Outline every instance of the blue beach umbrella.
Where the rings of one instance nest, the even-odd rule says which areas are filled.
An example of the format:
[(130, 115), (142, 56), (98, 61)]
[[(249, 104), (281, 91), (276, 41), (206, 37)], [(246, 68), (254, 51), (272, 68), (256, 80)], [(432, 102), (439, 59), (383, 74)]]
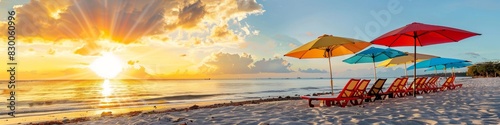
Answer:
[(453, 63), (445, 65), (440, 65), (429, 68), (424, 71), (427, 71), (442, 70), (457, 68), (461, 68), (466, 67), (472, 65), (470, 62), (461, 62), (459, 63)]
[(407, 68), (406, 70), (411, 70), (415, 68), (416, 66), (417, 70), (419, 68), (430, 68), (436, 66), (441, 66), (446, 67), (447, 65), (450, 66), (456, 63), (461, 63), (470, 62), (470, 61), (458, 59), (446, 58), (436, 57), (438, 58), (432, 58), (428, 60), (423, 61), (418, 63), (415, 64), (417, 65), (413, 65)]
[(375, 62), (378, 62), (386, 60), (392, 58), (400, 56), (406, 55), (404, 52), (389, 48), (386, 49), (371, 47), (370, 48), (358, 53), (351, 57), (347, 59), (346, 59), (342, 61), (350, 64), (365, 63), (373, 63), (374, 67), (374, 76), (376, 80), (377, 78), (376, 73), (376, 69)]
[(435, 66), (427, 69), (424, 71), (431, 71), (444, 70), (446, 72), (447, 69), (451, 69), (452, 70), (452, 74), (454, 74), (454, 69), (457, 68), (461, 68), (466, 67), (472, 65), (470, 62), (462, 62), (458, 63), (453, 63), (442, 65)]

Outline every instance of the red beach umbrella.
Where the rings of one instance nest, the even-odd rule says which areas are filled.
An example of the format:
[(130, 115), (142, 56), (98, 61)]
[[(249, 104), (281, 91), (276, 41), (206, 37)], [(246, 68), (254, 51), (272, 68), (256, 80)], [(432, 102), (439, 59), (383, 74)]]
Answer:
[[(379, 37), (371, 41), (372, 44), (384, 45), (389, 47), (410, 46), (414, 46), (414, 53), (416, 53), (416, 46), (424, 46), (443, 43), (453, 42), (457, 42), (463, 39), (477, 35), (481, 35), (481, 34), (454, 28), (442, 26), (426, 24), (415, 22), (405, 26), (386, 33)], [(414, 79), (416, 79), (416, 70), (414, 67)], [(414, 90), (413, 92), (414, 97), (416, 96)], [(416, 56), (414, 56), (414, 60), (416, 60)], [(413, 63), (416, 65), (416, 62)], [(413, 86), (414, 89), (416, 88)]]

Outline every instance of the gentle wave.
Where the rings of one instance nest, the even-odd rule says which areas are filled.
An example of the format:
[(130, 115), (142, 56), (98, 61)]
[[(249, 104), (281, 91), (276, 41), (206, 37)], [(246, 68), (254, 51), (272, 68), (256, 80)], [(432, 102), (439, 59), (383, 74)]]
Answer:
[(156, 98), (144, 99), (146, 101), (151, 101), (168, 100), (186, 100), (197, 99), (211, 97), (215, 96), (230, 95), (234, 95), (234, 93), (224, 93), (220, 94), (210, 94), (194, 95), (184, 95), (168, 96), (160, 97)]

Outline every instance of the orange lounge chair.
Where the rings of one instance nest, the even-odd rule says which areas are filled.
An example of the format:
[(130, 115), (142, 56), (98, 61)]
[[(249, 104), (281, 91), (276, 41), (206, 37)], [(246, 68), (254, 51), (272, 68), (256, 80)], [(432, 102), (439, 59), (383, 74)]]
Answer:
[(440, 89), (441, 91), (448, 90), (452, 90), (456, 88), (457, 87), (462, 87), (462, 84), (454, 84), (455, 76), (451, 76), (447, 78), (447, 79), (443, 84)]
[(301, 96), (302, 99), (307, 99), (310, 107), (314, 107), (311, 102), (313, 100), (321, 100), (325, 101), (326, 105), (327, 106), (331, 106), (332, 102), (335, 104), (340, 106), (341, 107), (345, 107), (349, 101), (353, 100), (357, 100), (358, 98), (353, 97), (353, 96), (356, 91), (357, 84), (360, 82), (360, 79), (350, 79), (345, 86), (338, 95), (337, 97), (331, 96)]
[[(423, 94), (426, 89), (425, 85), (426, 85), (428, 77), (422, 77), (420, 81), (417, 81), (416, 88), (416, 94)], [(410, 92), (412, 91), (414, 90), (410, 90)]]
[(428, 77), (424, 77), (416, 84), (417, 90), (416, 88), (417, 93), (416, 91), (417, 94), (422, 94), (427, 93), (429, 89), (427, 85), (430, 81), (431, 83), (431, 80), (433, 80), (432, 78), (428, 80), (427, 81)]
[[(402, 92), (407, 95), (413, 95), (413, 86), (415, 83), (415, 87), (418, 88), (419, 86), (419, 85), (423, 79), (425, 77), (417, 77), (409, 86), (405, 87), (403, 88), (405, 89), (399, 90)], [(416, 92), (418, 95), (418, 90)]]
[(361, 105), (363, 101), (364, 100), (372, 97), (370, 95), (369, 97), (366, 93), (366, 89), (371, 80), (367, 79), (365, 79), (363, 80), (357, 84), (357, 86), (355, 90), (355, 92), (353, 96), (362, 100), (357, 101), (359, 100), (352, 100), (350, 101), (352, 105)]
[(436, 92), (437, 92), (439, 88), (437, 86), (437, 82), (439, 78), (439, 76), (433, 76), (427, 83), (426, 81), (425, 88), (426, 86), (425, 93)]
[(451, 85), (454, 80), (453, 77), (448, 77), (446, 80), (441, 86), (440, 90), (442, 91), (447, 90), (451, 90), (453, 86)]
[(405, 77), (401, 78), (401, 83), (399, 84), (394, 92), (394, 95), (398, 97), (402, 97), (406, 96), (406, 85), (408, 81), (408, 77)]
[[(383, 99), (382, 96), (390, 95), (391, 99), (393, 97), (392, 94), (393, 94), (392, 92), (384, 93), (382, 90), (383, 86), (385, 83), (387, 79), (378, 79), (373, 85), (370, 89), (367, 94), (368, 96), (375, 97), (374, 99), (370, 98), (369, 99), (365, 99), (365, 102), (368, 101), (372, 102), (376, 100), (381, 100)], [(396, 87), (393, 87), (394, 83), (392, 83), (390, 88), (394, 88), (394, 91)], [(397, 79), (399, 79), (398, 77)]]

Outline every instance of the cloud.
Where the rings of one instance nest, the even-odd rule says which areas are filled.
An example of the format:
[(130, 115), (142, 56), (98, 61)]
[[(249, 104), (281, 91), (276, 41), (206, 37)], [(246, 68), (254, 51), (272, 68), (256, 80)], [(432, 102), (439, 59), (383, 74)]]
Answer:
[(7, 18), (9, 14), (8, 15), (7, 11), (11, 11), (15, 8), (21, 5), (29, 2), (31, 0), (0, 0), (0, 12), (4, 12), (5, 13), (0, 13), (0, 21), (5, 21), (9, 20)]
[(50, 55), (54, 55), (56, 52), (54, 49), (50, 48), (47, 53)]
[(292, 65), (282, 58), (277, 58), (277, 57), (273, 59), (267, 59), (269, 60), (264, 59), (257, 61), (254, 63), (254, 67), (251, 69), (255, 72), (260, 73), (286, 73), (293, 72), (290, 68), (290, 66)]
[(82, 46), (78, 48), (74, 51), (74, 54), (83, 55), (95, 56), (100, 54), (101, 46), (98, 45), (94, 42), (88, 42)]
[(238, 41), (238, 36), (236, 36), (232, 30), (228, 29), (228, 26), (226, 25), (222, 25), (224, 26), (218, 26), (213, 28), (210, 37), (212, 38), (213, 42), (219, 41), (223, 41), (223, 40), (227, 39), (231, 41)]
[(128, 66), (124, 66), (124, 67), (123, 71), (115, 78), (124, 79), (148, 79), (155, 78), (155, 74), (153, 74), (147, 71), (146, 67), (143, 67), (145, 66), (139, 64), (139, 60), (131, 60), (127, 61)]
[(179, 11), (178, 17), (176, 22), (168, 25), (166, 27), (170, 29), (174, 29), (180, 27), (187, 29), (195, 28), (201, 21), (205, 15), (206, 14), (205, 7), (200, 0), (194, 3), (189, 5), (188, 5), (181, 9)]
[(245, 54), (241, 54), (220, 53), (216, 53), (211, 56), (204, 64), (199, 67), (200, 73), (215, 74), (240, 74), (263, 73), (285, 73), (294, 72), (290, 68), (291, 64), (285, 60), (281, 58), (267, 59), (263, 59), (255, 62), (251, 55)]
[(325, 70), (315, 69), (310, 68), (303, 70), (299, 68), (298, 70), (299, 72), (308, 73), (329, 73)]
[(253, 73), (251, 69), (250, 65), (253, 61), (251, 55), (245, 55), (245, 54), (240, 56), (239, 54), (219, 53), (215, 54), (213, 54), (209, 60), (203, 65), (199, 68), (200, 71), (205, 73), (222, 74), (236, 74)]
[(124, 71), (120, 73), (121, 74), (117, 76), (117, 78), (124, 79), (149, 79), (154, 77), (154, 75), (147, 72), (145, 67), (140, 65), (136, 65), (138, 66), (130, 66), (124, 69)]
[[(170, 36), (178, 38), (184, 37), (178, 34), (184, 33), (188, 34), (188, 39), (192, 40), (175, 40), (178, 44), (186, 46), (196, 45), (200, 46), (204, 46), (221, 45), (219, 43), (237, 45), (231, 43), (241, 43), (247, 36), (256, 35), (260, 34), (258, 30), (251, 30), (249, 25), (242, 24), (241, 20), (247, 18), (248, 15), (255, 14), (260, 14), (264, 12), (262, 9), (262, 5), (258, 4), (255, 0), (232, 0), (228, 1), (201, 1), (202, 3), (199, 8), (203, 5), (204, 13), (203, 20), (199, 22), (197, 26), (187, 30), (197, 32), (195, 33), (190, 33), (185, 30), (176, 30), (177, 33), (169, 34)], [(197, 38), (197, 42), (193, 43), (193, 39), (196, 40)], [(208, 33), (208, 36), (204, 35)]]
[[(191, 40), (195, 40), (191, 45), (211, 45), (201, 43), (215, 43), (242, 40), (249, 33), (239, 34), (236, 32), (248, 32), (241, 28), (230, 29), (233, 25), (229, 24), (230, 21), (236, 21), (237, 23), (251, 14), (258, 14), (263, 13), (262, 6), (254, 0), (222, 1), (211, 1), (199, 0), (195, 1), (181, 0), (174, 1), (158, 0), (145, 1), (129, 0), (114, 1), (104, 0), (93, 0), (77, 1), (61, 0), (45, 1), (33, 0), (16, 8), (16, 25), (18, 30), (17, 35), (27, 41), (35, 41), (34, 39), (44, 39), (36, 41), (53, 43), (63, 40), (72, 40), (76, 42), (84, 42), (85, 45), (75, 50), (74, 54), (87, 55), (95, 55), (96, 51), (100, 51), (106, 47), (100, 47), (103, 39), (106, 39), (112, 42), (126, 45), (136, 43), (141, 43), (143, 37), (168, 36), (162, 38), (163, 41), (170, 40), (178, 42), (183, 42)], [(171, 37), (167, 35), (176, 31), (188, 34), (188, 37), (172, 35)], [(250, 34), (258, 34), (258, 30), (253, 30)], [(4, 23), (0, 23), (0, 28), (7, 25)], [(247, 30), (250, 26), (245, 26)]]
[(126, 62), (128, 63), (126, 64), (133, 66), (140, 61), (136, 60), (130, 60)]
[(163, 16), (161, 15), (170, 4), (165, 1), (153, 1), (149, 2), (131, 1), (102, 1), (98, 0), (80, 1), (54, 0), (56, 1), (36, 1), (34, 0), (16, 9), (17, 25), (19, 29), (19, 36), (28, 37), (35, 37), (42, 38), (48, 41), (56, 41), (60, 39), (87, 39), (108, 38), (116, 42), (127, 44), (132, 42), (145, 35), (152, 35), (161, 33), (163, 22)]
[(473, 52), (466, 52), (465, 55), (467, 55), (474, 59), (480, 58), (481, 59), (485, 61), (491, 60), (489, 59), (484, 57), (477, 53)]
[(467, 52), (464, 54), (471, 56), (472, 58), (476, 58), (480, 56), (478, 53), (472, 52)]
[(237, 0), (238, 10), (241, 12), (258, 12), (258, 10), (262, 9), (262, 6), (255, 1), (257, 0)]

